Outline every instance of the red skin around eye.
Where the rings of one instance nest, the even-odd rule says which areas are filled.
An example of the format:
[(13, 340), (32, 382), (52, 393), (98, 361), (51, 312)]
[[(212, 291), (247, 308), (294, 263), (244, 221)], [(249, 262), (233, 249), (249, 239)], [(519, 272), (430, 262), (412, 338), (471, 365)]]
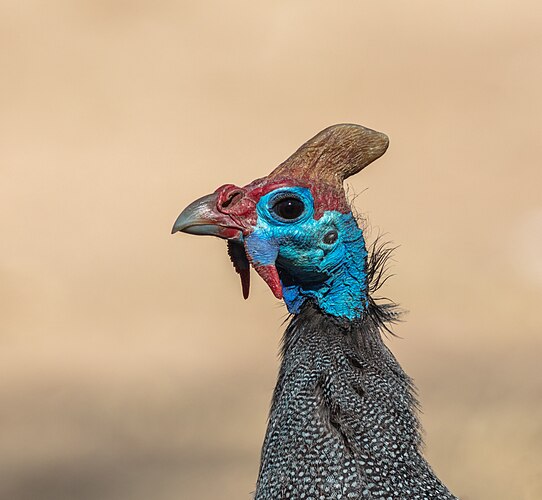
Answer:
[[(292, 178), (272, 179), (262, 178), (256, 180), (242, 188), (229, 184), (220, 187), (215, 191), (219, 194), (218, 201), (218, 210), (229, 215), (239, 225), (245, 227), (247, 231), (255, 225), (257, 221), (256, 206), (261, 197), (277, 189), (287, 187), (304, 187), (310, 190), (314, 199), (315, 218), (319, 219), (326, 211), (337, 211), (341, 213), (349, 213), (350, 209), (343, 190), (339, 190), (322, 182), (303, 180)], [(228, 198), (232, 200), (231, 205), (227, 203)], [(222, 207), (226, 203), (226, 207)]]

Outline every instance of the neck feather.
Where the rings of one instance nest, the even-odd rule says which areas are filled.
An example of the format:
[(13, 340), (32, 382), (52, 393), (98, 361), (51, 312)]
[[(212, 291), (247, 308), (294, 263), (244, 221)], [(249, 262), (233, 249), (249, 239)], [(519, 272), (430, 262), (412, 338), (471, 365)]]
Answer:
[[(401, 498), (413, 498), (419, 493), (422, 497), (432, 491), (438, 494), (430, 498), (454, 498), (435, 476), (420, 452), (421, 440), (412, 383), (382, 341), (380, 330), (383, 318), (390, 313), (384, 310), (374, 313), (376, 306), (371, 303), (366, 314), (356, 321), (346, 321), (328, 316), (311, 301), (307, 301), (288, 327), (284, 339), (282, 365), (273, 398), (269, 424), (263, 448), (261, 465), (256, 494), (256, 500), (280, 498), (302, 498), (302, 494), (316, 498), (378, 498), (398, 491)], [(341, 496), (330, 496), (329, 485), (333, 486)]]

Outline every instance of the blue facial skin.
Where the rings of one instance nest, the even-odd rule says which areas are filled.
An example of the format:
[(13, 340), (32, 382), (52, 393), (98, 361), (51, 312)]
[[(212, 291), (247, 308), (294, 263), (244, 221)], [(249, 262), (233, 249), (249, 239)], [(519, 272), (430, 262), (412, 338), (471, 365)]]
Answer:
[[(258, 220), (255, 229), (245, 240), (246, 248), (254, 263), (261, 265), (276, 264), (283, 287), (284, 300), (290, 313), (297, 313), (305, 300), (311, 297), (322, 310), (331, 315), (351, 320), (360, 317), (367, 306), (367, 286), (366, 265), (367, 253), (362, 232), (351, 213), (345, 214), (335, 211), (326, 211), (320, 219), (314, 220), (314, 201), (309, 189), (296, 187), (278, 189), (262, 197), (257, 205)], [(272, 210), (279, 201), (290, 197), (295, 197), (303, 202), (305, 209), (299, 217), (293, 220), (283, 219)]]

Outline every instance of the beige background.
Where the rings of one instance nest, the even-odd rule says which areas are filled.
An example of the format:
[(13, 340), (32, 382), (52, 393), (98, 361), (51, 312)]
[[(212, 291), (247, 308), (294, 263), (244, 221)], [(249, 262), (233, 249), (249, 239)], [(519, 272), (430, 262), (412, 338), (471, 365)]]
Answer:
[(262, 283), (254, 279), (251, 299), (245, 304), (222, 241), (168, 234), (174, 220), (185, 204), (227, 182), (243, 184), (268, 172), (319, 129), (336, 122), (357, 122), (389, 133), (392, 144), (387, 155), (352, 181), (357, 207), (371, 221), (370, 239), (384, 231), (399, 247), (386, 293), (411, 312), (388, 344), (417, 382), (422, 402), (427, 455), (442, 479), (464, 500), (542, 499), (542, 395), (541, 358), (542, 226), (541, 167), (542, 9), (538, 1), (309, 0), (249, 1), (3, 1), (0, 11), (0, 499), (92, 500), (249, 499), (254, 487), (268, 406), (277, 370), (277, 353), (285, 312)]

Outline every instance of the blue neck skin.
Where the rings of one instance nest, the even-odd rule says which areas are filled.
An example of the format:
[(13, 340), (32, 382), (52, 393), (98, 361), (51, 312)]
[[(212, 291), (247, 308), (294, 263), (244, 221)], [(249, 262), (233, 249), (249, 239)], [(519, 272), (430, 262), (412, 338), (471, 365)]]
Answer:
[(283, 252), (279, 251), (277, 265), (283, 286), (284, 300), (290, 313), (297, 314), (303, 303), (309, 298), (313, 299), (323, 311), (334, 316), (341, 317), (352, 320), (361, 316), (367, 305), (366, 261), (367, 253), (362, 233), (351, 214), (340, 214), (335, 211), (334, 216), (341, 219), (341, 227), (342, 243), (325, 255), (317, 267), (317, 272), (304, 266), (298, 267), (286, 257), (282, 256)]
[[(331, 315), (352, 320), (361, 316), (367, 306), (367, 282), (366, 267), (367, 253), (362, 231), (351, 213), (345, 214), (335, 211), (326, 211), (318, 220), (314, 219), (314, 203), (310, 190), (303, 188), (296, 187), (283, 190), (294, 194), (305, 202), (306, 210), (302, 217), (293, 222), (276, 221), (268, 207), (272, 205), (277, 195), (277, 191), (263, 197), (257, 205), (258, 222), (254, 230), (245, 240), (246, 249), (255, 265), (276, 265), (282, 283), (284, 300), (290, 313), (296, 314), (307, 299), (312, 299), (325, 312)], [(330, 240), (324, 237), (334, 230), (336, 237)]]

